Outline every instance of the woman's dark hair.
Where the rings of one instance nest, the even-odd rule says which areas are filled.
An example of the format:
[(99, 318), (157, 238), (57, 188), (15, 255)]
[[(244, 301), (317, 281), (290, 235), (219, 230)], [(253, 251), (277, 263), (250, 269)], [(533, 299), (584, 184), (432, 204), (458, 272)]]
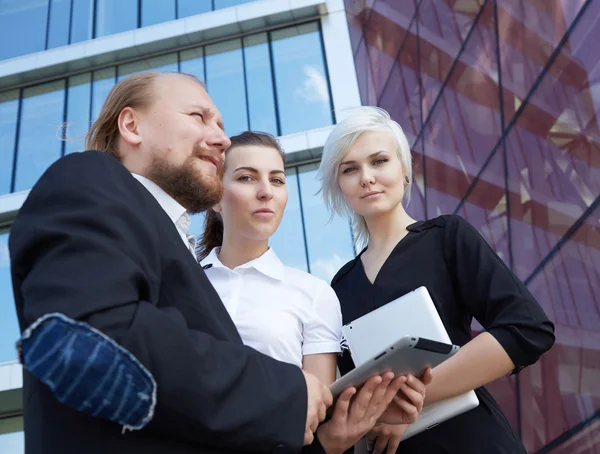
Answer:
[[(208, 209), (205, 218), (204, 231), (198, 245), (197, 250), (198, 260), (200, 261), (207, 257), (213, 249), (222, 245), (224, 228), (220, 214), (211, 209)], [(278, 151), (285, 165), (285, 154), (277, 139), (273, 136), (267, 133), (255, 131), (246, 131), (230, 138), (231, 144), (226, 153), (235, 147), (246, 146), (260, 146), (274, 149)]]

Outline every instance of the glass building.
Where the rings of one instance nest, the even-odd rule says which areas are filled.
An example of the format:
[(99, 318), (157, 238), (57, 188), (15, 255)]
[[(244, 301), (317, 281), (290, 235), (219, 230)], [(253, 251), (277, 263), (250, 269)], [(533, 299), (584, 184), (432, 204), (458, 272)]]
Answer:
[(413, 149), (414, 183), (409, 213), (418, 218), (430, 218), (442, 213), (458, 213), (471, 222), (526, 285), (556, 324), (557, 345), (538, 363), (513, 376), (489, 386), (531, 453), (600, 453), (600, 124), (600, 47), (600, 2), (593, 0), (345, 0), (362, 103), (386, 108), (405, 130)]
[[(285, 263), (327, 280), (356, 253), (348, 220), (329, 217), (322, 203), (315, 177), (323, 142), (345, 109), (362, 104), (383, 106), (401, 124), (413, 148), (414, 184), (408, 212), (420, 220), (444, 213), (458, 213), (475, 225), (506, 263), (523, 280), (556, 323), (557, 344), (538, 364), (489, 386), (530, 452), (600, 453), (600, 363), (600, 132), (596, 113), (600, 112), (600, 51), (594, 41), (600, 30), (599, 0), (57, 0), (0, 0), (0, 454), (23, 453), (21, 371), (16, 359), (15, 343), (19, 334), (13, 302), (7, 244), (11, 224), (31, 187), (54, 160), (83, 148), (83, 137), (113, 85), (128, 74), (151, 69), (192, 73), (203, 80), (222, 113), (229, 135), (251, 128), (278, 135), (287, 154), (289, 201), (283, 221), (271, 244)], [(202, 215), (193, 219), (192, 234), (202, 231)]]

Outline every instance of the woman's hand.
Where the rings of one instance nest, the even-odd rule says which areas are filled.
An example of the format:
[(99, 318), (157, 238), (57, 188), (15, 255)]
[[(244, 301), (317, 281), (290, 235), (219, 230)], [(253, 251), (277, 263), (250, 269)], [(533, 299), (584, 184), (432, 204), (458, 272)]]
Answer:
[(380, 422), (394, 425), (401, 424), (410, 424), (416, 421), (423, 407), (426, 391), (426, 387), (433, 379), (432, 370), (427, 368), (420, 380), (409, 374), (406, 381), (401, 387), (399, 395), (395, 396), (392, 402), (380, 418)]
[(319, 427), (317, 435), (322, 446), (328, 454), (342, 453), (351, 447), (371, 431), (383, 413), (393, 400), (406, 380), (405, 375), (395, 378), (393, 373), (389, 372), (379, 376), (373, 377), (366, 382), (357, 393), (355, 388), (351, 387), (343, 391), (336, 402), (331, 419)]
[(397, 451), (403, 435), (409, 425), (390, 425), (382, 423), (375, 426), (371, 432), (367, 436), (367, 448), (375, 454), (383, 454), (385, 451), (388, 454), (395, 454)]

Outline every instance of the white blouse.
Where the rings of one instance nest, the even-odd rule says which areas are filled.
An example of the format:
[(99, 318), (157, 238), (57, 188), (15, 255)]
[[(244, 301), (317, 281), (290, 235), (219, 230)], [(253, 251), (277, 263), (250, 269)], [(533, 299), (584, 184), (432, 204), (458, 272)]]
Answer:
[(221, 263), (218, 257), (220, 248), (215, 248), (201, 263), (209, 279), (217, 291), (234, 322), (245, 345), (249, 346), (276, 359), (302, 367), (302, 359), (304, 355), (340, 352), (340, 344), (342, 320), (339, 300), (331, 287), (325, 282), (303, 271), (284, 266), (271, 248), (258, 258), (231, 270)]

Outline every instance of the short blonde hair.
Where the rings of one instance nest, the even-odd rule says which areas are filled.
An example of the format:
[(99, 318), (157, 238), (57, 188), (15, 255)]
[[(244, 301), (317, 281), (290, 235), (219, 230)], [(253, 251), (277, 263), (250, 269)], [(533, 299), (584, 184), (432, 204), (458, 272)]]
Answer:
[(368, 244), (369, 234), (364, 218), (355, 213), (347, 204), (338, 183), (339, 165), (343, 158), (361, 134), (368, 131), (383, 132), (391, 134), (396, 144), (396, 150), (403, 166), (404, 174), (408, 180), (408, 184), (405, 188), (405, 198), (407, 205), (410, 200), (410, 196), (412, 181), (412, 165), (410, 145), (400, 125), (392, 119), (386, 111), (378, 107), (363, 106), (352, 109), (344, 119), (335, 126), (325, 143), (318, 172), (318, 177), (321, 182), (322, 193), (325, 204), (331, 213), (350, 217), (354, 236), (356, 243), (361, 249)]

